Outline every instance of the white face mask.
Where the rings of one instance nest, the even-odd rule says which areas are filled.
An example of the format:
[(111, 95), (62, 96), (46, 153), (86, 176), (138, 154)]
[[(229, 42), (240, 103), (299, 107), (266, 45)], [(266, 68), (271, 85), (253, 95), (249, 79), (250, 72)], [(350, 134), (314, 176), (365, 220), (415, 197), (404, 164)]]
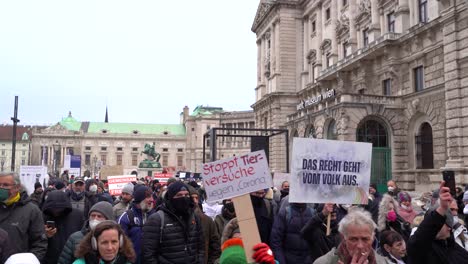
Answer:
[(98, 190), (97, 185), (92, 185), (89, 187), (89, 191), (94, 193), (97, 192), (97, 188)]
[(388, 187), (388, 192), (393, 192), (395, 188), (391, 186)]
[(93, 220), (89, 220), (89, 226), (91, 230), (94, 230), (97, 225), (102, 222), (102, 221), (94, 219)]
[(409, 208), (409, 207), (403, 204), (401, 204), (401, 207), (406, 210), (410, 209)]
[(453, 216), (453, 218), (454, 224), (459, 222), (459, 220), (458, 216)]

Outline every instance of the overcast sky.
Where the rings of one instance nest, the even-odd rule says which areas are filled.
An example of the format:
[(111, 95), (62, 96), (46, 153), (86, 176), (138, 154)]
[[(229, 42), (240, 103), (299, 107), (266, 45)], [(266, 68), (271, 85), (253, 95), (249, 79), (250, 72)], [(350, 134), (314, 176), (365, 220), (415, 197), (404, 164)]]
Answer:
[(61, 0), (21, 1), (0, 1), (0, 123), (11, 122), (15, 95), (19, 95), (19, 113), (20, 125), (56, 123), (70, 111), (79, 121), (103, 121), (107, 104), (110, 122), (121, 122), (174, 124), (179, 122), (179, 115), (185, 105), (189, 106), (191, 112), (198, 105), (220, 106), (227, 110), (249, 110), (255, 99), (256, 71), (256, 35), (250, 30), (260, 0), (204, 0), (198, 1), (190, 0), (164, 1), (160, 0), (110, 1), (65, 1)]

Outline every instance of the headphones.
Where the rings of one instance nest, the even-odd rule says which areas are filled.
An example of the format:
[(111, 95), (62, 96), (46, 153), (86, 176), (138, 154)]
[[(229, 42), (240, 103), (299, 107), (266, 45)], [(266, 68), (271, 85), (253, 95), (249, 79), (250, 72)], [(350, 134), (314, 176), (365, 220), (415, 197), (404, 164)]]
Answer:
[[(96, 251), (98, 250), (97, 239), (95, 236), (95, 234), (94, 233), (91, 239), (91, 245), (92, 249)], [(122, 234), (120, 234), (119, 237), (119, 249), (123, 247), (124, 242), (124, 238)], [(110, 220), (106, 220), (102, 222), (110, 222), (114, 224), (119, 225), (115, 223), (115, 221)], [(113, 229), (116, 230), (119, 232), (121, 232), (117, 229)], [(105, 229), (108, 230), (112, 230), (110, 229)], [(102, 223), (101, 221), (100, 225)]]

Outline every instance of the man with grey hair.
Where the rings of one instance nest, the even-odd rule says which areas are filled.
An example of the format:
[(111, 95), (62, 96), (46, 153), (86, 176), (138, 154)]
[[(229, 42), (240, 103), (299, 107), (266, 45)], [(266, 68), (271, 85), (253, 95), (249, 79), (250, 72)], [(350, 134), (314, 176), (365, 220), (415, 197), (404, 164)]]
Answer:
[(8, 234), (11, 241), (14, 241), (13, 246), (14, 253), (32, 252), (39, 260), (43, 259), (47, 250), (47, 239), (45, 233), (44, 223), (42, 213), (38, 207), (29, 199), (27, 194), (21, 187), (19, 176), (13, 172), (1, 173), (0, 174), (0, 228), (4, 229)]
[(333, 263), (352, 264), (390, 264), (391, 262), (384, 257), (380, 256), (373, 250), (372, 245), (374, 238), (374, 230), (376, 229), (376, 225), (374, 222), (370, 213), (360, 208), (354, 208), (340, 221), (338, 230), (343, 237), (343, 239), (336, 249), (335, 247), (329, 252), (315, 261), (314, 264), (329, 264)]

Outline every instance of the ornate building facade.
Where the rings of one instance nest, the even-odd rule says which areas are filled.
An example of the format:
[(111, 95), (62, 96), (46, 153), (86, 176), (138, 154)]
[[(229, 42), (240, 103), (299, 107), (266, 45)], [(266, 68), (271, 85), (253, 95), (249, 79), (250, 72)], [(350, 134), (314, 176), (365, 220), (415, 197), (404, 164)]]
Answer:
[[(256, 101), (253, 106), (257, 128), (288, 128), (291, 137), (307, 137), (368, 142), (373, 142), (372, 182), (383, 185), (390, 178), (396, 179), (404, 189), (428, 190), (435, 187), (441, 179), (441, 170), (455, 170), (457, 183), (468, 183), (468, 2), (459, 0), (449, 1), (425, 0), (261, 0), (251, 29), (257, 35), (258, 57), (258, 71), (256, 91)], [(273, 150), (283, 148), (284, 142), (271, 142)], [(285, 157), (280, 152), (276, 153), (271, 166)]]
[[(20, 165), (28, 165), (30, 161), (31, 147), (31, 133), (32, 127), (28, 126), (17, 126), (16, 135), (15, 166), (14, 164), (15, 171), (19, 171)], [(0, 171), (11, 171), (12, 157), (12, 144), (13, 126), (9, 125), (0, 126)]]

